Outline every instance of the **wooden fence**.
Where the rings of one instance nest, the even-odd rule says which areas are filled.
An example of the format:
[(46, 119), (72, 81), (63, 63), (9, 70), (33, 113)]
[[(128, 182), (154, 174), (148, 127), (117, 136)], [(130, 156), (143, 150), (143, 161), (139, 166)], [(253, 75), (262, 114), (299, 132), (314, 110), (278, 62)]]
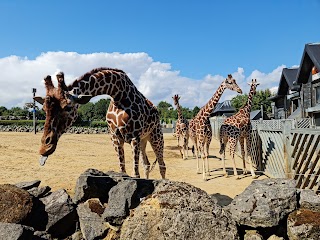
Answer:
[[(297, 187), (312, 189), (319, 192), (320, 188), (320, 129), (312, 128), (312, 123), (310, 119), (302, 119), (300, 120), (274, 120), (252, 121), (253, 128), (252, 133), (252, 158), (253, 164), (256, 169), (264, 172), (264, 174), (272, 178), (292, 178), (297, 180)], [(223, 122), (223, 118), (211, 119), (211, 123), (213, 131), (213, 136), (218, 139), (219, 129)], [(236, 153), (241, 157), (240, 150)]]

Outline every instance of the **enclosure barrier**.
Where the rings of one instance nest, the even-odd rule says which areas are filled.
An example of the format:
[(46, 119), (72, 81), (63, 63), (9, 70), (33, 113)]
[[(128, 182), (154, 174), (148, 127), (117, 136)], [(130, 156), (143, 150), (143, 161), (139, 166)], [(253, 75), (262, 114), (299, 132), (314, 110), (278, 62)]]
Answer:
[[(272, 178), (291, 178), (297, 180), (297, 187), (311, 189), (318, 192), (320, 189), (320, 129), (312, 128), (312, 122), (310, 118), (297, 120), (292, 119), (268, 120), (252, 120), (252, 141), (251, 146), (253, 166), (258, 170), (263, 171), (264, 174)], [(214, 138), (219, 139), (219, 128), (223, 124), (224, 118), (210, 118)], [(241, 158), (241, 151), (238, 143), (237, 153)]]

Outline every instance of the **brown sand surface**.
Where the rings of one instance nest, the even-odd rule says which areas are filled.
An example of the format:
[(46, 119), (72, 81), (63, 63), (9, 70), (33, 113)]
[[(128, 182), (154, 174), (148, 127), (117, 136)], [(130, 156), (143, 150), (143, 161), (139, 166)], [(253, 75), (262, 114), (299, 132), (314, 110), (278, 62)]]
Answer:
[[(70, 195), (73, 195), (76, 181), (80, 174), (90, 167), (105, 172), (112, 170), (119, 171), (119, 163), (114, 149), (111, 143), (110, 136), (106, 134), (64, 134), (60, 139), (55, 153), (50, 156), (44, 166), (39, 165), (39, 156), (38, 152), (40, 145), (41, 133), (36, 134), (32, 133), (0, 132), (0, 184), (8, 183), (13, 184), (24, 181), (41, 180), (41, 186), (49, 185), (53, 190), (66, 189)], [(233, 198), (244, 190), (253, 180), (250, 175), (240, 175), (241, 179), (237, 180), (233, 175), (232, 168), (232, 163), (228, 152), (226, 155), (226, 166), (230, 171), (228, 179), (224, 177), (222, 171), (222, 162), (219, 158), (219, 142), (213, 138), (210, 148), (210, 159), (209, 157), (211, 175), (208, 181), (203, 181), (202, 174), (196, 174), (196, 159), (192, 157), (191, 151), (189, 149), (189, 159), (183, 160), (177, 147), (177, 139), (171, 134), (164, 134), (165, 143), (164, 152), (164, 158), (167, 169), (167, 179), (189, 183), (204, 190), (210, 194), (215, 194), (222, 197)], [(132, 156), (130, 144), (125, 144), (126, 168), (129, 175), (132, 173)], [(155, 160), (155, 156), (149, 144), (147, 146), (147, 154), (151, 163)], [(160, 179), (158, 164), (151, 173), (149, 178)], [(242, 160), (236, 155), (236, 163), (240, 173), (242, 173)], [(144, 177), (143, 167), (140, 164), (140, 176)], [(266, 178), (266, 176), (262, 175), (258, 179)]]

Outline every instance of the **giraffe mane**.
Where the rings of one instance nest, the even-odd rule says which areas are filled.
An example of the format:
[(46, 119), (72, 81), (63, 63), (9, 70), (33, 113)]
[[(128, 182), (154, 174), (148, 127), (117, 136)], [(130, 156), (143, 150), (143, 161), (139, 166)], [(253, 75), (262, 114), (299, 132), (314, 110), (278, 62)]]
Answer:
[(69, 91), (72, 90), (73, 86), (74, 87), (78, 85), (76, 84), (84, 79), (86, 79), (88, 78), (92, 75), (100, 71), (107, 70), (113, 71), (126, 74), (125, 73), (124, 71), (116, 68), (100, 67), (101, 68), (97, 68), (93, 69), (90, 71), (77, 78), (74, 82), (68, 85), (67, 87)]

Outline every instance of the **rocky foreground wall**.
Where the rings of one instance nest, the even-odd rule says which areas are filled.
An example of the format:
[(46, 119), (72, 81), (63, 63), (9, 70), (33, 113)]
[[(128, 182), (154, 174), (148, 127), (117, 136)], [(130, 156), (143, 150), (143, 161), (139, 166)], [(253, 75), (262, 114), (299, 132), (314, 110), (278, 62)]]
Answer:
[(40, 186), (40, 180), (13, 184), (0, 185), (0, 239), (111, 239), (161, 239), (253, 239), (320, 239), (320, 197), (310, 190), (300, 190), (295, 188), (295, 181), (286, 179), (272, 179), (256, 180), (226, 206), (220, 206), (219, 198), (189, 184), (164, 180), (133, 179), (126, 175), (113, 172), (104, 173), (95, 169), (89, 169), (78, 177), (73, 199), (64, 189), (52, 192), (49, 186)]

